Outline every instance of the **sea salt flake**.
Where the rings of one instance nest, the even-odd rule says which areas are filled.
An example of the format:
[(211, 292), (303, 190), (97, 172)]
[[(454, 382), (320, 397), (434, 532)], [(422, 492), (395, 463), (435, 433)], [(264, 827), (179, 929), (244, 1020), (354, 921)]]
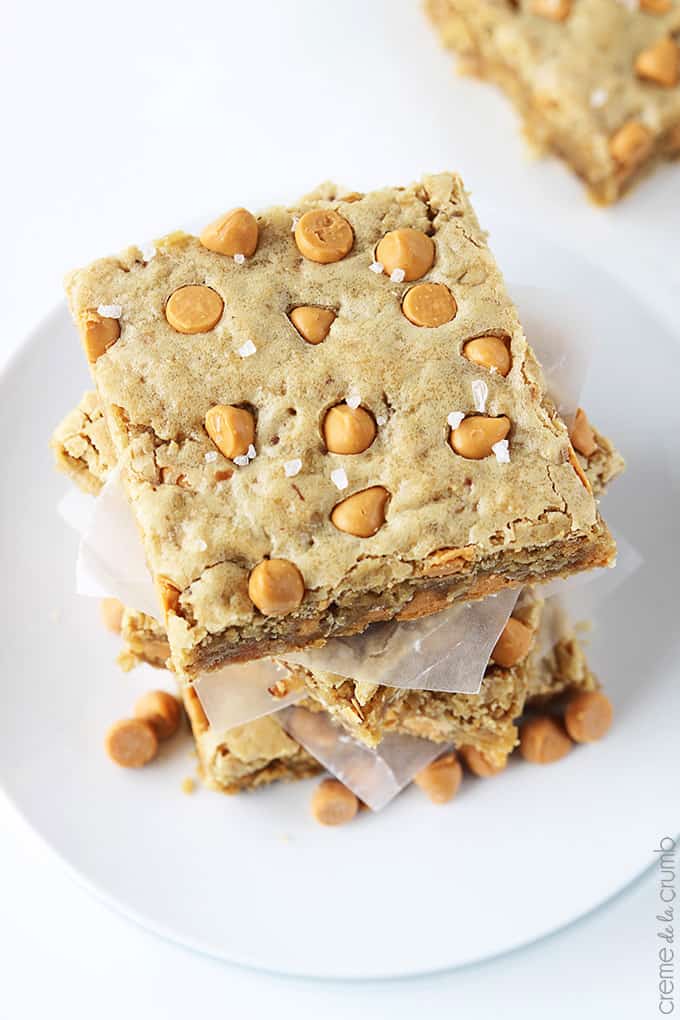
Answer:
[(376, 416), (376, 422), (378, 426), (386, 425), (387, 421), (387, 417), (385, 415), (381, 414)]
[(239, 466), (247, 466), (250, 462), (247, 455), (239, 455), (234, 458), (234, 463)]
[(284, 470), (286, 477), (294, 477), (300, 472), (302, 465), (302, 459), (297, 458), (284, 462)]
[(354, 409), (358, 408), (361, 402), (361, 396), (355, 391), (351, 391), (347, 396), (345, 401), (348, 407)]
[(107, 318), (120, 319), (122, 312), (122, 306), (115, 304), (108, 305), (100, 304), (97, 309), (98, 314), (102, 317)]
[(332, 471), (330, 476), (333, 483), (340, 491), (347, 488), (349, 483), (346, 472), (343, 468), (337, 468)]
[(450, 413), (447, 417), (447, 422), (452, 429), (457, 429), (465, 418), (465, 414), (463, 412), (455, 411)]
[(146, 264), (153, 259), (157, 253), (157, 249), (152, 243), (141, 244), (140, 249), (142, 259)]
[(594, 108), (602, 108), (606, 103), (608, 99), (608, 92), (603, 88), (595, 88), (590, 95), (590, 105)]
[(205, 463), (214, 463), (217, 459), (217, 451), (210, 451), (205, 453), (204, 457)]
[(291, 228), (291, 232), (295, 232), (297, 225), (299, 221), (299, 217), (295, 216), (292, 219)]
[(369, 270), (378, 275), (383, 273), (384, 268), (383, 264), (377, 261), (373, 261), (369, 266)]
[(243, 358), (253, 355), (257, 349), (255, 345), (252, 340), (247, 340), (238, 350), (238, 354)]
[(238, 265), (243, 265), (246, 260), (246, 256), (242, 253), (236, 253), (233, 257), (233, 261)]
[(395, 283), (402, 283), (405, 278), (405, 271), (401, 268), (395, 268), (390, 275), (390, 280)]
[(256, 450), (253, 444), (249, 444), (246, 455), (249, 460), (255, 459), (256, 455)]
[(507, 438), (494, 443), (491, 448), (494, 453), (498, 463), (510, 463), (510, 459), (509, 444)]
[(471, 382), (471, 386), (474, 405), (476, 410), (481, 413), (485, 411), (489, 392), (487, 384), (483, 380), (477, 379)]
[(195, 543), (195, 548), (199, 551), (207, 551), (207, 543), (202, 539), (197, 539)]

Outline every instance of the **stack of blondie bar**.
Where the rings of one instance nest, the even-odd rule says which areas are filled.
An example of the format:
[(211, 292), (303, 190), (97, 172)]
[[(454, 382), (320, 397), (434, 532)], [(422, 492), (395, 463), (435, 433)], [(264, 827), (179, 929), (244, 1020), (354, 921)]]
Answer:
[[(541, 592), (542, 582), (614, 563), (615, 544), (599, 512), (597, 498), (624, 463), (580, 409), (567, 428), (546, 390), (543, 376), (459, 177), (441, 173), (408, 187), (347, 194), (328, 184), (290, 208), (272, 208), (256, 216), (239, 207), (192, 236), (179, 232), (76, 271), (66, 281), (69, 303), (96, 386), (58, 427), (52, 440), (58, 465), (92, 496), (116, 479), (137, 525), (159, 604), (154, 617), (137, 606), (114, 607), (114, 625), (122, 632), (124, 669), (142, 661), (174, 671), (195, 737), (203, 779), (212, 787), (231, 792), (321, 772), (319, 749), (340, 737), (377, 752), (396, 735), (433, 748), (416, 779), (435, 800), (449, 799), (460, 781), (460, 759), (478, 776), (501, 771), (516, 744), (528, 761), (556, 761), (576, 742), (595, 739), (607, 729), (612, 714), (569, 622)], [(428, 682), (390, 686), (315, 667), (313, 651), (391, 621), (395, 628), (478, 600), (493, 599), (508, 589), (520, 594), (509, 619), (500, 621), (479, 693), (428, 689)], [(201, 678), (267, 658), (277, 662), (280, 678), (269, 687), (270, 711), (222, 732), (201, 702)], [(353, 816), (360, 801), (346, 786), (327, 780), (314, 797), (317, 818), (333, 823)], [(297, 704), (280, 709), (293, 692)]]

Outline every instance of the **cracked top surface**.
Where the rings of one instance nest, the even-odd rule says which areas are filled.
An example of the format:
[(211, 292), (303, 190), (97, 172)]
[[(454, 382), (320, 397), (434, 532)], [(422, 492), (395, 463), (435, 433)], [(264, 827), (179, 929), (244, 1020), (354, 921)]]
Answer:
[[(101, 306), (120, 306), (120, 338), (94, 363), (93, 373), (153, 574), (166, 578), (181, 591), (180, 610), (192, 623), (191, 643), (223, 629), (248, 625), (259, 615), (247, 595), (248, 572), (266, 556), (291, 560), (302, 573), (306, 590), (302, 610), (323, 605), (340, 591), (376, 589), (421, 572), (423, 562), (437, 550), (470, 547), (474, 558), (584, 534), (597, 523), (596, 504), (570, 464), (568, 432), (543, 393), (542, 377), (458, 176), (442, 173), (404, 189), (386, 189), (347, 201), (329, 184), (291, 208), (273, 208), (258, 216), (259, 242), (255, 254), (242, 263), (204, 248), (196, 238), (172, 234), (147, 264), (136, 247), (72, 273), (66, 284), (73, 318)], [(384, 233), (405, 226), (424, 231), (435, 240), (435, 263), (419, 282), (445, 282), (458, 305), (455, 319), (435, 328), (415, 326), (401, 312), (401, 299), (412, 285), (369, 270)], [(509, 417), (509, 464), (493, 456), (473, 461), (454, 453), (448, 442), (450, 413), (475, 414), (474, 381), (487, 385), (486, 415)], [(351, 224), (355, 243), (344, 259), (324, 266), (302, 257), (291, 230), (294, 217), (321, 206), (336, 209)], [(349, 396), (372, 414), (378, 426), (374, 442), (359, 455), (328, 454), (320, 431), (325, 412)], [(247, 406), (256, 417), (255, 458), (240, 466), (219, 453), (203, 426), (207, 411), (217, 404)], [(178, 334), (165, 319), (165, 304), (175, 289), (192, 284), (206, 284), (221, 296), (225, 310), (213, 330), (195, 335)], [(378, 484), (389, 492), (385, 523), (372, 538), (359, 538), (336, 529), (329, 518), (334, 506), (348, 495)], [(513, 364), (507, 378), (473, 363), (460, 354), (465, 340), (490, 333), (508, 337)], [(338, 313), (323, 343), (306, 344), (287, 316), (297, 305), (321, 305)], [(331, 477), (342, 468), (348, 485), (341, 491)], [(299, 473), (288, 478), (284, 464), (300, 459)]]

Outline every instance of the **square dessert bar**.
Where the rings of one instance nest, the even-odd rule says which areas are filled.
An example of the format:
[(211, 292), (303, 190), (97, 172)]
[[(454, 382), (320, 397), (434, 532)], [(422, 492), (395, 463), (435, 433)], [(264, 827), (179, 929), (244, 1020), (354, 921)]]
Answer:
[[(375, 744), (385, 730), (408, 733), (465, 748), (466, 759), (478, 769), (499, 769), (517, 742), (516, 719), (523, 711), (553, 706), (566, 694), (597, 689), (597, 682), (588, 667), (586, 658), (567, 621), (560, 618), (557, 610), (526, 593), (522, 595), (504, 639), (495, 650), (496, 661), (490, 664), (479, 695), (447, 694), (398, 690), (359, 684), (330, 674), (308, 674), (309, 698), (302, 704), (317, 713), (324, 709), (363, 742)], [(264, 785), (275, 780), (303, 778), (320, 770), (318, 763), (270, 716), (218, 735), (210, 728), (193, 687), (182, 684), (182, 693), (193, 731), (203, 777), (210, 787), (232, 793)], [(56, 461), (85, 492), (97, 493), (112, 467), (107, 432), (102, 433), (96, 395), (86, 392), (79, 405), (56, 429), (52, 440)], [(125, 648), (118, 660), (126, 670), (141, 662), (163, 668), (170, 654), (165, 629), (149, 615), (119, 606), (113, 626), (121, 632)], [(581, 464), (596, 494), (623, 469), (623, 460), (609, 441), (590, 425), (583, 411), (578, 411), (571, 434)]]
[(244, 210), (231, 211), (197, 237), (175, 234), (158, 243), (153, 258), (134, 248), (70, 274), (67, 288), (153, 577), (163, 599), (173, 667), (188, 677), (233, 662), (271, 655), (365, 629), (373, 620), (425, 615), (455, 600), (477, 599), (498, 590), (613, 562), (614, 546), (561, 421), (544, 391), (543, 378), (458, 176), (444, 173), (409, 187), (343, 196), (330, 185), (289, 209), (273, 208), (256, 218)]
[(601, 204), (612, 203), (659, 161), (680, 156), (680, 5), (678, 0), (426, 0), (427, 10), (445, 45), (461, 55), (461, 70), (498, 84), (508, 95), (520, 113), (528, 139), (536, 148), (560, 156), (584, 181), (592, 197)]

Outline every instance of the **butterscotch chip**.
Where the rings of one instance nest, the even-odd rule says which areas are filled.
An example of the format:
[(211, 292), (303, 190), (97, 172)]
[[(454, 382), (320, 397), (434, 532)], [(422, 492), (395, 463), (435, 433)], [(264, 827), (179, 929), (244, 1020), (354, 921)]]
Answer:
[(641, 10), (647, 13), (658, 14), (664, 14), (671, 10), (672, 0), (639, 0), (639, 5)]
[(578, 408), (576, 412), (574, 420), (569, 433), (572, 444), (576, 450), (584, 456), (589, 457), (593, 455), (598, 449), (593, 430), (585, 412), (582, 408)]
[(482, 459), (493, 454), (493, 446), (507, 437), (510, 430), (510, 421), (506, 416), (492, 417), (481, 415), (473, 415), (464, 419), (458, 427), (450, 431), (449, 442), (453, 450), (460, 455), (468, 459)]
[(507, 764), (507, 757), (501, 761), (496, 763), (472, 746), (462, 746), (457, 750), (460, 756), (469, 770), (478, 777), (487, 778), (495, 776), (504, 770)]
[(551, 20), (558, 21), (564, 21), (570, 15), (572, 5), (571, 0), (532, 0), (531, 8), (532, 13)]
[(419, 279), (427, 273), (433, 265), (435, 257), (435, 246), (432, 238), (421, 231), (411, 228), (404, 228), (388, 232), (380, 241), (376, 250), (377, 261), (383, 266), (383, 272), (389, 276), (396, 270), (402, 270), (404, 274), (403, 279), (409, 282)]
[(345, 404), (340, 404), (330, 409), (325, 416), (323, 424), (323, 433), (328, 452), (349, 455), (363, 453), (372, 443), (376, 434), (376, 426), (373, 418), (370, 413), (361, 407), (352, 408)]
[(196, 334), (210, 331), (219, 321), (223, 312), (223, 300), (212, 288), (202, 285), (185, 285), (172, 293), (166, 304), (165, 312), (168, 323), (178, 332), (184, 334)]
[(631, 120), (624, 125), (610, 138), (609, 145), (610, 154), (622, 168), (629, 170), (633, 169), (645, 160), (650, 153), (653, 145), (653, 139), (651, 131), (639, 121)]
[(207, 248), (216, 253), (231, 256), (242, 254), (247, 257), (252, 256), (257, 248), (259, 232), (258, 224), (254, 216), (247, 210), (243, 208), (236, 208), (224, 214), (205, 228), (200, 235), (200, 242)]
[(336, 505), (331, 514), (331, 521), (338, 530), (359, 537), (366, 538), (375, 535), (385, 521), (385, 509), (389, 494), (387, 490), (380, 486), (374, 486), (354, 494)]
[(613, 717), (613, 706), (608, 697), (600, 691), (589, 691), (576, 694), (569, 700), (565, 708), (564, 721), (566, 729), (571, 739), (578, 743), (585, 743), (599, 740), (608, 732), (611, 726)]
[(312, 796), (311, 807), (312, 813), (316, 821), (325, 826), (335, 826), (345, 824), (353, 819), (359, 810), (359, 802), (355, 794), (336, 779), (325, 779), (317, 787)]
[(121, 720), (115, 723), (106, 734), (105, 745), (108, 756), (118, 765), (128, 768), (139, 768), (151, 761), (158, 752), (158, 739), (154, 730), (150, 723), (142, 719), (134, 718)]
[(474, 338), (466, 342), (463, 348), (463, 354), (467, 359), (481, 367), (496, 371), (503, 376), (507, 376), (511, 368), (512, 361), (507, 341), (495, 335), (488, 335)]
[(403, 314), (416, 326), (434, 328), (442, 325), (450, 321), (457, 315), (457, 304), (449, 289), (444, 284), (434, 283), (426, 283), (417, 285), (409, 290), (405, 296), (402, 305)]
[(491, 654), (491, 659), (498, 665), (504, 668), (511, 668), (526, 658), (533, 644), (534, 634), (533, 630), (523, 622), (515, 618), (511, 617), (507, 622)]
[(160, 690), (146, 692), (136, 703), (134, 709), (135, 718), (144, 720), (152, 726), (159, 740), (165, 740), (172, 736), (178, 729), (181, 717), (181, 709), (178, 700), (166, 691)]
[(295, 228), (294, 236), (298, 249), (305, 258), (318, 263), (327, 264), (342, 260), (350, 251), (354, 242), (353, 231), (348, 221), (333, 209), (318, 209), (306, 212), (299, 220)]
[(314, 306), (299, 306), (291, 311), (290, 316), (291, 321), (304, 340), (311, 344), (316, 345), (325, 340), (336, 317), (336, 313), (327, 308)]
[(462, 779), (462, 768), (454, 752), (449, 752), (431, 763), (415, 775), (414, 781), (434, 804), (445, 804), (454, 798), (460, 786)]
[(305, 591), (303, 576), (294, 564), (284, 559), (268, 559), (260, 562), (251, 572), (248, 582), (248, 594), (255, 606), (265, 615), (284, 615), (296, 609), (302, 601)]
[(668, 88), (676, 85), (680, 79), (680, 48), (675, 40), (668, 35), (657, 41), (654, 45), (640, 52), (635, 61), (635, 73), (642, 79)]
[(95, 309), (90, 309), (81, 313), (78, 318), (79, 333), (88, 362), (93, 365), (116, 341), (120, 336), (120, 326), (119, 319), (101, 316)]
[(538, 764), (546, 764), (554, 762), (564, 757), (571, 749), (572, 743), (561, 722), (549, 716), (536, 716), (525, 721), (520, 727), (520, 753), (526, 761)]
[(100, 613), (103, 624), (109, 630), (115, 633), (120, 633), (121, 631), (124, 608), (123, 604), (118, 600), (114, 598), (103, 598), (100, 603)]
[(207, 412), (205, 419), (205, 427), (211, 439), (225, 457), (232, 460), (236, 457), (245, 455), (255, 439), (255, 422), (253, 414), (246, 409), (227, 405), (216, 405)]

